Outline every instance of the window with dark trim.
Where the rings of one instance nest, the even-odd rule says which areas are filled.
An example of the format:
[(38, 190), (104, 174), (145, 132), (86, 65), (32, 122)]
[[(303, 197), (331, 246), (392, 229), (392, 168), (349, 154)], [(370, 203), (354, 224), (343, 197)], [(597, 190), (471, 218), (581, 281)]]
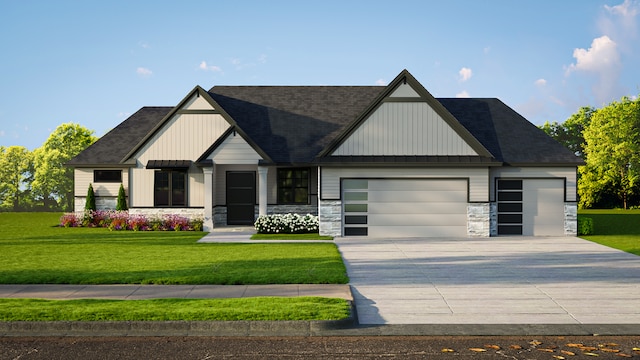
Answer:
[(174, 170), (160, 170), (155, 172), (154, 183), (154, 207), (184, 207), (187, 205), (186, 186), (187, 180), (186, 182), (187, 175), (186, 171)]
[(308, 168), (283, 168), (278, 169), (277, 180), (278, 204), (309, 204), (309, 176), (310, 172)]
[(94, 170), (94, 183), (122, 183), (122, 170)]

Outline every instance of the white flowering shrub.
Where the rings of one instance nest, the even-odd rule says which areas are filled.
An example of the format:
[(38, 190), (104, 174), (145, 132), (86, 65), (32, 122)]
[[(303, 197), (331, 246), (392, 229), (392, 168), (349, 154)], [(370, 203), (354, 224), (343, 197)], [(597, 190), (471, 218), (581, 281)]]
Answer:
[(257, 232), (266, 234), (277, 233), (314, 233), (319, 231), (319, 223), (318, 216), (307, 214), (306, 215), (294, 214), (288, 213), (290, 214), (276, 214), (259, 216), (254, 225)]

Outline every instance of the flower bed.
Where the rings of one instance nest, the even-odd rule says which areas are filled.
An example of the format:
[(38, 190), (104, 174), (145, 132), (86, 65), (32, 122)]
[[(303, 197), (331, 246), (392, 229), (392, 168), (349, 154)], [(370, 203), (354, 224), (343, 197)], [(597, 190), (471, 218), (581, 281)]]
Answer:
[(286, 233), (313, 233), (318, 232), (319, 226), (319, 222), (318, 217), (310, 214), (305, 215), (293, 214), (276, 214), (259, 216), (254, 225), (257, 232), (265, 234)]
[(183, 216), (173, 215), (165, 215), (161, 217), (148, 218), (143, 215), (137, 215), (129, 214), (128, 211), (110, 211), (98, 210), (96, 211), (87, 211), (83, 214), (67, 213), (60, 218), (60, 226), (65, 227), (103, 227), (112, 230), (154, 231), (202, 231), (203, 223), (203, 219), (196, 219), (192, 220)]

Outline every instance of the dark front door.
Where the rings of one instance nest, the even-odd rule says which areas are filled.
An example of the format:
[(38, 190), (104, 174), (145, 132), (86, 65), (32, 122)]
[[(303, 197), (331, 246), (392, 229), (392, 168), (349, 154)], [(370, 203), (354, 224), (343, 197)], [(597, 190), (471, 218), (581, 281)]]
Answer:
[(226, 192), (227, 214), (227, 225), (253, 225), (254, 221), (254, 215), (256, 199), (256, 185), (255, 172), (226, 172)]

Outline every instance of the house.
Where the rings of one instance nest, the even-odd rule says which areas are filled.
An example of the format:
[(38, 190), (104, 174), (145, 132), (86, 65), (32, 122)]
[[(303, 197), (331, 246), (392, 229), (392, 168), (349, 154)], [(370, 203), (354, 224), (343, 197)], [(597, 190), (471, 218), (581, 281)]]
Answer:
[(114, 208), (120, 183), (126, 189), (130, 212), (146, 214), (169, 213), (204, 218), (206, 231), (221, 225), (251, 225), (258, 214), (285, 213), (312, 213), (320, 216), (320, 234), (338, 236), (400, 237), (450, 237), (512, 235), (577, 235), (576, 170), (583, 161), (496, 98), (435, 98), (405, 69), (387, 86), (216, 86), (207, 91), (197, 86), (175, 107), (143, 107), (68, 163), (75, 168), (75, 208), (81, 212), (89, 183), (93, 184), (99, 208)]

